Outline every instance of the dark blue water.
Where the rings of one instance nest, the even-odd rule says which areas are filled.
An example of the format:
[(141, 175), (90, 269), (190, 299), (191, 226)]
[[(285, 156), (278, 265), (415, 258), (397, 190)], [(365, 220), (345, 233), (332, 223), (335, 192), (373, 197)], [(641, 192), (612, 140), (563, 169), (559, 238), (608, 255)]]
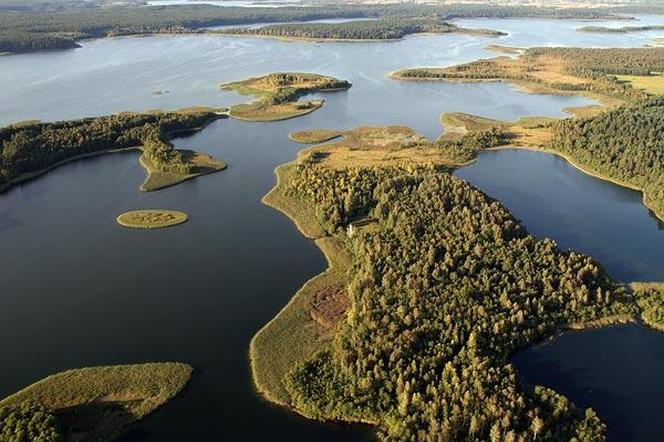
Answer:
[(607, 425), (607, 435), (610, 441), (655, 441), (662, 440), (664, 425), (661, 403), (664, 392), (664, 334), (633, 324), (575, 332), (567, 332), (546, 345), (529, 349), (517, 355), (513, 362), (526, 382), (548, 386), (572, 399), (578, 407), (593, 407)]

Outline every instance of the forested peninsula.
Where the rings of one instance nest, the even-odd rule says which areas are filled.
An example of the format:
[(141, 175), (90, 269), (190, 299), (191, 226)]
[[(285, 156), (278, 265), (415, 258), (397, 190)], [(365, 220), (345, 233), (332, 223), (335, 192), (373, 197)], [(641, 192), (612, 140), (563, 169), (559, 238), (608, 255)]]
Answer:
[(298, 100), (304, 95), (316, 92), (335, 92), (349, 89), (352, 85), (348, 82), (331, 77), (308, 73), (286, 72), (279, 72), (235, 82), (225, 83), (220, 86), (222, 90), (231, 90), (244, 95), (250, 95), (258, 98), (255, 102), (247, 104), (238, 104), (231, 107), (229, 115), (234, 118), (247, 121), (275, 121), (293, 118), (308, 114), (320, 108), (325, 100)]
[(599, 98), (640, 99), (647, 97), (647, 92), (632, 87), (629, 82), (622, 81), (616, 76), (623, 75), (662, 78), (659, 74), (664, 71), (664, 48), (595, 49), (591, 48), (527, 48), (518, 58), (502, 57), (484, 59), (445, 68), (417, 68), (400, 70), (392, 73), (392, 78), (400, 80), (486, 81), (510, 81), (535, 91), (596, 94)]
[(438, 18), (420, 17), (416, 18), (387, 18), (365, 21), (357, 21), (342, 23), (308, 23), (270, 25), (257, 28), (232, 28), (219, 31), (221, 33), (237, 35), (247, 35), (273, 37), (292, 39), (323, 40), (358, 41), (383, 40), (391, 40), (400, 39), (408, 35), (422, 33), (462, 33), (492, 36), (504, 36), (503, 32), (485, 29), (477, 29), (463, 28)]
[(103, 442), (114, 440), (123, 434), (133, 425), (176, 396), (190, 380), (193, 369), (188, 364), (169, 362), (92, 367), (70, 370), (49, 376), (0, 401), (0, 441), (27, 441), (58, 442), (77, 440)]
[[(637, 309), (624, 286), (610, 278), (599, 264), (583, 254), (560, 251), (552, 240), (537, 240), (499, 203), (451, 174), (441, 148), (439, 163), (430, 161), (437, 147), (404, 128), (361, 128), (343, 133), (340, 141), (311, 148), (300, 153), (298, 160), (277, 170), (278, 184), (265, 198), (265, 202), (290, 216), (305, 235), (316, 240), (328, 258), (330, 269), (305, 284), (288, 305), (253, 338), (251, 346), (252, 370), (259, 391), (272, 401), (286, 405), (311, 418), (372, 423), (382, 440), (602, 440), (605, 428), (593, 410), (579, 410), (562, 396), (547, 388), (521, 386), (508, 357), (515, 351), (567, 327), (582, 327), (634, 320)], [(367, 151), (383, 150), (372, 157), (382, 161), (357, 162), (345, 156), (353, 152), (353, 140)], [(400, 150), (423, 150), (422, 156), (395, 156)]]
[(188, 33), (209, 33), (208, 27), (245, 25), (259, 23), (292, 22), (336, 18), (364, 18), (407, 19), (417, 17), (436, 17), (441, 20), (472, 17), (522, 17), (582, 19), (622, 18), (619, 13), (627, 10), (618, 8), (561, 8), (459, 4), (438, 6), (424, 5), (403, 5), (365, 6), (357, 5), (267, 8), (218, 7), (207, 5), (180, 5), (145, 7), (125, 6), (70, 8), (43, 11), (37, 10), (0, 10), (0, 53), (14, 53), (77, 47), (77, 41), (85, 39), (129, 35)]
[(140, 161), (149, 174), (140, 188), (144, 191), (151, 191), (174, 185), (185, 180), (224, 169), (226, 164), (207, 155), (191, 151), (177, 150), (168, 142), (172, 136), (198, 130), (215, 120), (226, 116), (222, 110), (207, 108), (190, 108), (171, 112), (121, 113), (116, 115), (50, 123), (26, 122), (0, 128), (0, 190), (5, 190), (17, 183), (37, 176), (61, 164), (83, 156), (122, 150), (137, 149), (142, 151)]

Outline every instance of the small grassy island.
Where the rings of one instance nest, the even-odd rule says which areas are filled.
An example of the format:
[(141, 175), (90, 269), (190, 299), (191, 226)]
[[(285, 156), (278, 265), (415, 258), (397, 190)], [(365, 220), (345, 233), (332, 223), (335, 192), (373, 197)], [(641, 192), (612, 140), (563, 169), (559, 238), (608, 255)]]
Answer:
[(144, 191), (151, 191), (174, 185), (183, 181), (224, 169), (226, 164), (207, 155), (191, 151), (177, 150), (169, 143), (171, 137), (197, 131), (218, 118), (226, 117), (223, 109), (201, 108), (190, 108), (169, 112), (155, 111), (143, 113), (121, 113), (116, 115), (52, 123), (26, 122), (0, 128), (0, 191), (8, 189), (17, 183), (36, 177), (57, 166), (76, 159), (108, 152), (137, 149), (142, 151), (140, 161), (149, 174), (140, 189)]
[(122, 214), (117, 217), (117, 222), (124, 227), (146, 229), (150, 229), (163, 228), (178, 225), (184, 223), (188, 220), (188, 215), (182, 211), (145, 209), (127, 212)]
[(257, 28), (247, 27), (225, 29), (217, 32), (225, 34), (258, 36), (288, 39), (322, 41), (328, 40), (339, 41), (372, 41), (401, 39), (408, 35), (426, 33), (439, 34), (456, 32), (476, 35), (495, 36), (505, 36), (504, 32), (486, 29), (471, 29), (459, 27), (454, 24), (438, 18), (423, 17), (407, 18), (390, 18), (371, 20), (338, 23), (302, 23), (269, 25)]
[(331, 77), (306, 73), (272, 73), (267, 75), (236, 82), (222, 84), (221, 88), (225, 90), (231, 90), (244, 95), (251, 95), (257, 98), (255, 102), (247, 104), (240, 104), (232, 106), (230, 110), (230, 117), (248, 121), (275, 121), (293, 118), (308, 114), (320, 108), (323, 104), (323, 100), (316, 100), (300, 101), (300, 97), (313, 92), (330, 92), (346, 90), (352, 86), (349, 82)]
[(191, 379), (192, 367), (181, 363), (164, 362), (126, 365), (94, 367), (70, 370), (52, 375), (0, 401), (0, 440), (60, 442), (65, 440), (88, 441), (110, 441), (118, 437), (134, 424), (175, 397)]
[(277, 168), (278, 184), (263, 200), (291, 217), (304, 235), (315, 240), (328, 259), (329, 269), (307, 282), (280, 313), (253, 337), (250, 349), (253, 378), (263, 396), (313, 419), (373, 423), (381, 440), (397, 440), (602, 440), (605, 428), (593, 410), (580, 411), (564, 397), (545, 387), (522, 387), (509, 360), (510, 354), (564, 328), (577, 328), (632, 321), (637, 311), (626, 287), (610, 278), (596, 262), (582, 254), (559, 250), (552, 241), (533, 238), (501, 204), (449, 173), (457, 162), (438, 141), (433, 144), (406, 127), (372, 128), (344, 130), (341, 140), (303, 150), (295, 162)]

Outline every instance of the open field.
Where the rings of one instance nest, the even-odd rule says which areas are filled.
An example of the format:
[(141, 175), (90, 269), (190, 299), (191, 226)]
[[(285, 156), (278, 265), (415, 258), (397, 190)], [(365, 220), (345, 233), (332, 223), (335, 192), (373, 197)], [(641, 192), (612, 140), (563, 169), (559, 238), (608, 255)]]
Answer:
[(47, 408), (57, 417), (66, 440), (87, 441), (109, 441), (115, 439), (131, 426), (176, 396), (184, 387), (191, 377), (192, 367), (183, 363), (164, 362), (127, 365), (93, 367), (70, 370), (49, 376), (0, 401), (0, 407), (16, 407), (29, 402), (39, 404)]
[(429, 164), (450, 165), (455, 164), (454, 159), (449, 157), (441, 150), (410, 128), (402, 126), (390, 126), (388, 127), (360, 127), (341, 132), (339, 140), (321, 145), (302, 152), (299, 156), (300, 160), (312, 162), (336, 169), (344, 169), (351, 165), (357, 167), (366, 167), (397, 164)]
[(652, 94), (664, 94), (664, 74), (657, 75), (644, 76), (624, 75), (619, 75), (616, 77), (620, 80), (631, 84), (633, 88), (644, 90)]

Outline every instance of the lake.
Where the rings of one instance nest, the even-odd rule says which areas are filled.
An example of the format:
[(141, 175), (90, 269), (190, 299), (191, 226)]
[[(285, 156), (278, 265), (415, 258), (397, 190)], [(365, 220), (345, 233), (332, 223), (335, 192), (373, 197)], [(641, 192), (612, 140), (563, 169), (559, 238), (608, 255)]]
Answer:
[[(290, 131), (321, 127), (341, 129), (361, 125), (407, 124), (432, 139), (442, 132), (437, 116), (446, 111), (463, 111), (494, 118), (511, 119), (533, 115), (563, 116), (562, 108), (592, 103), (580, 97), (525, 94), (504, 83), (473, 84), (397, 82), (386, 78), (390, 71), (411, 66), (444, 66), (496, 55), (482, 48), (489, 43), (509, 44), (509, 39), (450, 34), (413, 36), (400, 41), (367, 44), (280, 42), (275, 40), (213, 36), (170, 36), (92, 40), (70, 51), (0, 57), (0, 125), (27, 119), (55, 120), (155, 108), (170, 109), (194, 105), (227, 105), (248, 99), (217, 90), (220, 83), (275, 71), (310, 71), (346, 79), (355, 85), (349, 91), (320, 95), (328, 101), (322, 109), (299, 119), (273, 123), (251, 123), (221, 119), (194, 136), (174, 141), (177, 147), (201, 150), (228, 162), (229, 170), (145, 195), (137, 191), (144, 176), (135, 153), (110, 154), (67, 164), (36, 180), (16, 187), (0, 197), (0, 280), (1, 284), (0, 341), (5, 363), (0, 368), (0, 397), (54, 372), (79, 366), (178, 359), (196, 367), (195, 378), (182, 395), (131, 432), (124, 440), (257, 440), (276, 436), (290, 440), (365, 440), (372, 435), (367, 429), (310, 422), (263, 402), (253, 391), (248, 368), (248, 344), (253, 334), (279, 310), (305, 281), (325, 268), (325, 259), (313, 243), (303, 238), (286, 217), (260, 204), (260, 199), (274, 184), (273, 167), (292, 160), (301, 146), (287, 140)], [(505, 151), (483, 154), (477, 163), (457, 173), (495, 197), (502, 199), (535, 235), (553, 237), (562, 247), (586, 250), (599, 259), (616, 278), (661, 279), (662, 257), (656, 250), (664, 235), (634, 192), (584, 176), (565, 163), (543, 154)], [(188, 211), (191, 221), (176, 228), (150, 232), (122, 229), (114, 222), (118, 213), (148, 206)], [(576, 33), (573, 21), (497, 20), (495, 28), (537, 36), (543, 23), (558, 29), (567, 44), (585, 44), (588, 34)], [(598, 228), (599, 220), (620, 215), (628, 229), (609, 221), (607, 233)], [(621, 45), (625, 36), (603, 35), (605, 46)], [(628, 339), (619, 334), (611, 337), (614, 349), (633, 343)], [(630, 242), (635, 236), (650, 252), (634, 254)], [(550, 355), (564, 365), (575, 347)], [(664, 361), (652, 362), (652, 376), (664, 369)]]
[(567, 332), (545, 345), (528, 349), (518, 354), (513, 362), (526, 382), (546, 385), (569, 397), (580, 407), (593, 407), (607, 425), (607, 436), (610, 441), (660, 441), (664, 426), (661, 408), (661, 399), (664, 394), (664, 335), (640, 325), (632, 324), (575, 332)]

